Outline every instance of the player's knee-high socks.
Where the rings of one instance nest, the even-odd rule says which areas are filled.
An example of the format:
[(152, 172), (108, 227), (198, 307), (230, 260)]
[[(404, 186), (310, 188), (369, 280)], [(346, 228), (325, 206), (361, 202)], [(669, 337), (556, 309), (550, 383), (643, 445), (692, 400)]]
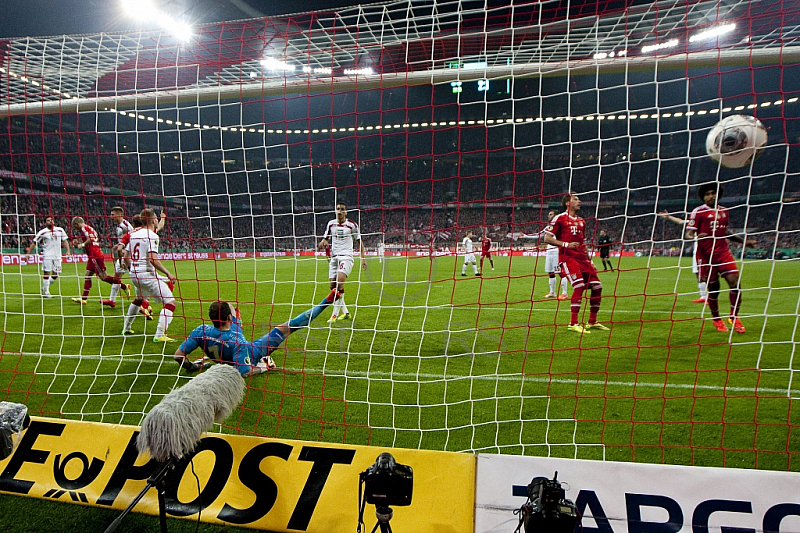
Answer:
[(570, 325), (578, 324), (578, 316), (581, 308), (582, 300), (582, 296), (585, 286), (583, 283), (578, 283), (573, 286), (573, 291), (571, 299), (570, 307), (571, 313), (571, 320)]
[(139, 312), (140, 307), (142, 304), (143, 300), (137, 297), (131, 302), (124, 318), (123, 326), (123, 330), (126, 331), (130, 329), (135, 318)]
[(172, 320), (175, 308), (175, 304), (171, 302), (171, 303), (164, 305), (159, 314), (158, 323), (155, 335), (157, 337), (165, 336), (168, 328)]
[(85, 279), (84, 277), (84, 284), (82, 296), (82, 299), (87, 299), (92, 286), (92, 280), (90, 277), (86, 277)]
[(602, 286), (600, 283), (596, 283), (592, 282), (594, 283), (590, 283), (590, 309), (589, 324), (593, 324), (597, 322), (597, 315), (599, 311), (601, 302)]
[(737, 317), (739, 313), (739, 309), (741, 304), (741, 292), (740, 287), (736, 286), (734, 287), (730, 287), (729, 292), (729, 296), (731, 307), (730, 317), (733, 319)]
[(312, 321), (333, 302), (337, 301), (337, 292), (334, 288), (325, 299), (311, 309), (304, 312), (291, 319), (288, 324), (291, 332), (306, 326)]
[(556, 278), (554, 274), (550, 274), (549, 277), (549, 293), (554, 296), (556, 296)]
[(714, 282), (709, 282), (707, 285), (708, 291), (708, 295), (707, 300), (708, 306), (713, 318), (717, 319), (720, 318), (719, 309), (719, 304), (718, 299), (720, 286), (719, 281)]

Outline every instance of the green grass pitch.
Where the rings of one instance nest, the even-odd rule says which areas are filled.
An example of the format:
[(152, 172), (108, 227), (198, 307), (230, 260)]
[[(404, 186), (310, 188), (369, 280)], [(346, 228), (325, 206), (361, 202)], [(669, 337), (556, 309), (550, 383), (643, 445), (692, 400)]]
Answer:
[[(346, 286), (346, 299), (354, 320), (328, 325), (328, 309), (310, 327), (296, 333), (274, 354), (279, 370), (249, 380), (245, 403), (219, 430), (279, 437), (401, 447), (800, 471), (800, 364), (797, 354), (800, 261), (746, 261), (742, 266), (744, 335), (717, 333), (696, 298), (696, 284), (687, 258), (621, 258), (621, 271), (599, 272), (605, 291), (599, 320), (613, 329), (582, 336), (566, 330), (570, 303), (542, 299), (548, 289), (543, 258), (495, 257), (495, 271), (486, 263), (483, 277), (461, 276), (460, 258), (391, 258), (381, 263), (370, 257), (368, 271), (354, 270)], [(109, 286), (95, 281), (89, 305), (81, 307), (68, 299), (81, 293), (83, 265), (67, 264), (52, 292), (60, 297), (44, 301), (39, 295), (39, 276), (35, 267), (5, 266), (2, 271), (2, 352), (0, 356), (0, 399), (27, 403), (31, 413), (136, 425), (167, 391), (189, 379), (170, 357), (185, 335), (200, 323), (210, 301), (219, 298), (238, 303), (250, 339), (317, 303), (328, 293), (327, 262), (319, 258), (293, 258), (166, 262), (178, 276), (178, 307), (168, 333), (179, 341), (162, 347), (151, 342), (156, 323), (137, 318), (134, 337), (120, 336), (127, 300), (121, 298), (115, 310), (100, 307), (98, 288), (107, 296)], [(726, 290), (720, 298), (722, 313), (729, 307)]]

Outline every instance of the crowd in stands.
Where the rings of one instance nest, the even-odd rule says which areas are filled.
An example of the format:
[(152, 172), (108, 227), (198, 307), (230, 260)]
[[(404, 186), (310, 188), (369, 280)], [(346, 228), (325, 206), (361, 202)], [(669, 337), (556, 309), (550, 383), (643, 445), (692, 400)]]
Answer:
[[(550, 205), (557, 209), (557, 203), (517, 206), (469, 202), (465, 203), (418, 207), (403, 205), (372, 206), (360, 209), (350, 204), (349, 216), (359, 223), (366, 248), (375, 249), (381, 242), (390, 247), (418, 247), (455, 250), (468, 229), (472, 229), (476, 237), (486, 233), (499, 247), (528, 248), (542, 244), (532, 237), (543, 229)], [(317, 212), (238, 213), (230, 210), (192, 209), (171, 206), (166, 208), (168, 219), (162, 237), (161, 251), (185, 252), (207, 250), (264, 251), (314, 250), (328, 221), (334, 217), (331, 205)], [(146, 206), (153, 207), (159, 212), (166, 205), (163, 198), (107, 198), (102, 195), (52, 194), (0, 194), (2, 213), (1, 247), (6, 250), (27, 249), (35, 232), (42, 227), (46, 216), (54, 215), (57, 223), (69, 231), (69, 221), (74, 216), (83, 216), (104, 238), (103, 247), (110, 248), (114, 229), (108, 214), (113, 205), (122, 205), (130, 216)], [(677, 255), (689, 251), (692, 243), (685, 239), (682, 226), (658, 218), (653, 205), (603, 205), (599, 208), (588, 200), (581, 212), (587, 221), (587, 234), (592, 242), (600, 229), (604, 229), (615, 242), (614, 250), (638, 252), (649, 255)], [(731, 231), (741, 231), (746, 225), (749, 236), (756, 240), (757, 256), (771, 256), (776, 249), (800, 249), (800, 203), (775, 202), (751, 207), (731, 205)], [(686, 211), (672, 211), (677, 217), (688, 218)]]

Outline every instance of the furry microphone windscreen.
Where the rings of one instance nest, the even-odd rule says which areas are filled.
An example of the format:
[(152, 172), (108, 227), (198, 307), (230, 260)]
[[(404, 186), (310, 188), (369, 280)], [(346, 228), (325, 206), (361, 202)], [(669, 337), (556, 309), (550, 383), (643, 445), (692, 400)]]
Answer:
[(215, 421), (219, 423), (225, 420), (241, 402), (244, 394), (245, 383), (238, 371), (230, 365), (218, 364), (192, 379), (189, 383), (169, 393), (145, 416), (137, 441), (137, 448), (141, 454), (148, 450), (151, 457), (160, 463), (170, 459), (179, 459), (190, 453), (200, 441), (202, 433), (210, 429)]

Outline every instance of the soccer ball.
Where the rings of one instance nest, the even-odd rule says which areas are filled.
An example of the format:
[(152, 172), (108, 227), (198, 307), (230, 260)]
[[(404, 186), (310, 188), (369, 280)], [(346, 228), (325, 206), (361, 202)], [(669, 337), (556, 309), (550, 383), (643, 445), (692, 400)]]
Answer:
[(709, 132), (706, 139), (706, 149), (709, 156), (715, 161), (724, 167), (731, 168), (739, 168), (749, 165), (761, 155), (767, 142), (767, 130), (760, 121), (752, 116), (740, 115), (732, 115), (718, 122)]

